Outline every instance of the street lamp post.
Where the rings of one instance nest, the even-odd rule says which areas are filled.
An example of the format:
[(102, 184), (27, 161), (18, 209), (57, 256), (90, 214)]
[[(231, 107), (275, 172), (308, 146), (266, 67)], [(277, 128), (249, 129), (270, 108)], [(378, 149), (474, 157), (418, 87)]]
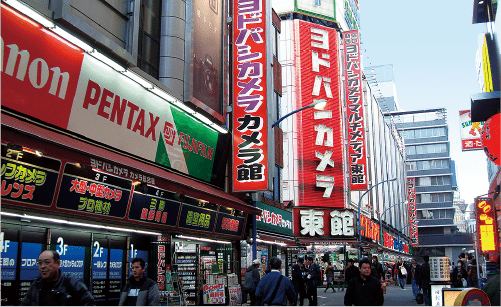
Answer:
[(328, 101), (324, 99), (318, 100), (315, 99), (313, 103), (311, 104), (300, 108), (287, 114), (276, 121), (272, 126), (272, 128), (273, 128), (286, 118), (292, 115), (308, 108), (314, 108), (320, 110), (324, 108), (327, 102)]
[(393, 179), (388, 179), (380, 182), (374, 185), (364, 192), (360, 198), (359, 197), (358, 208), (358, 224), (359, 244), (359, 262), (362, 256), (362, 247), (361, 228), (361, 219), (360, 221), (361, 213), (361, 201), (364, 196), (375, 187), (381, 184), (389, 181), (393, 181), (397, 179), (398, 178), (391, 178)]
[(379, 215), (380, 233), (380, 241), (382, 244), (383, 240), (382, 221), (381, 215), (382, 216), (384, 216), (385, 212), (394, 207), (398, 205), (408, 203), (408, 201), (405, 201), (392, 205), (386, 209)]

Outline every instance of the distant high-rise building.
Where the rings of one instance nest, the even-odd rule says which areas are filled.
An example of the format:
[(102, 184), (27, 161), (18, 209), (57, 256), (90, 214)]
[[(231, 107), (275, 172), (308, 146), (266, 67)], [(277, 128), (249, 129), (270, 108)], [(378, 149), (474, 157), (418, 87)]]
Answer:
[(388, 112), (399, 111), (396, 92), (396, 87), (394, 81), (393, 64), (385, 64), (387, 65), (373, 66), (364, 66), (364, 72), (378, 102), (383, 112)]
[(453, 196), (456, 189), (454, 164), (450, 157), (450, 144), (448, 136), (447, 113), (445, 108), (423, 110), (390, 112), (386, 114), (387, 119), (393, 118), (398, 130), (402, 131), (407, 156), (406, 167), (407, 178), (415, 178), (415, 184), (419, 244), (414, 249), (414, 255), (442, 256), (457, 257), (463, 247), (471, 247), (472, 243), (471, 236), (458, 234), (456, 225), (454, 221), (455, 211)]

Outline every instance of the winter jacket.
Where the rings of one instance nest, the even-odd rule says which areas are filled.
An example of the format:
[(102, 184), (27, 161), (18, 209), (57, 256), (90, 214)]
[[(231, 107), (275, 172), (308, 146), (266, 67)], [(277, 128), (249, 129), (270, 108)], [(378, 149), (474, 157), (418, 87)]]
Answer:
[(359, 268), (353, 265), (352, 265), (345, 270), (345, 283), (348, 284), (351, 280), (352, 279), (358, 277), (360, 274)]
[(279, 279), (281, 275), (279, 271), (272, 271), (268, 274), (267, 274), (262, 278), (257, 286), (256, 293), (256, 297), (260, 298), (264, 304), (276, 306), (278, 305), (287, 306), (287, 301), (295, 304), (296, 294), (289, 279), (284, 276), (281, 281), (276, 293), (275, 297), (272, 302), (269, 302)]
[(380, 281), (372, 276), (368, 276), (367, 280), (363, 280), (361, 276), (356, 277), (358, 278), (354, 278), (349, 282), (344, 299), (344, 306), (351, 306), (353, 305), (358, 306), (382, 306), (384, 302), (384, 297)]
[(382, 277), (384, 281), (385, 280), (385, 276), (382, 264), (378, 262), (374, 262), (376, 263), (371, 263), (371, 276), (375, 277), (376, 279), (381, 280)]
[[(59, 278), (53, 287), (51, 291), (56, 293), (59, 302), (61, 306), (95, 306), (94, 298), (93, 297), (84, 283), (73, 277), (68, 276), (59, 270)], [(39, 276), (32, 284), (21, 303), (22, 306), (36, 306), (40, 305), (39, 299), (40, 297), (40, 292), (43, 286), (43, 279)]]
[[(136, 306), (159, 306), (159, 289), (157, 283), (144, 275), (138, 282), (140, 285), (139, 291), (137, 297)], [(128, 295), (131, 288), (131, 282), (133, 284), (134, 276), (128, 277), (128, 279), (126, 284), (121, 293), (120, 301), (119, 302), (119, 306), (124, 306), (127, 300)]]
[(421, 268), (419, 273), (420, 277), (420, 285), (422, 289), (428, 289), (430, 286), (430, 282), (431, 274), (430, 267), (429, 263), (425, 262), (419, 267)]
[(465, 280), (468, 278), (468, 274), (464, 268), (456, 266), (453, 271), (452, 276), (452, 282), (454, 287), (457, 288), (462, 288), (464, 287), (462, 281), (464, 278)]
[(304, 294), (305, 292), (305, 282), (303, 278), (303, 273), (305, 269), (304, 265), (293, 264), (292, 269), (292, 281), (294, 288), (297, 293), (301, 293)]
[(309, 266), (308, 271), (308, 275), (310, 275), (310, 278), (307, 278), (306, 281), (308, 287), (316, 287), (322, 284), (320, 267), (317, 263), (313, 263)]
[(252, 292), (256, 291), (256, 288), (260, 280), (260, 275), (258, 269), (253, 265), (252, 265), (247, 268), (246, 272), (243, 286), (243, 290), (247, 292)]

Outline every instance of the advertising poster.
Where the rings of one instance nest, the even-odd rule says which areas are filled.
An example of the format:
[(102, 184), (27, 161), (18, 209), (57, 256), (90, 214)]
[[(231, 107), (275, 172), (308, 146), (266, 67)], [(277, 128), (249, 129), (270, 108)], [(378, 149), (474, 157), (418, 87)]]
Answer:
[(213, 285), (204, 285), (203, 288), (203, 304), (209, 304), (207, 305), (218, 304), (225, 304), (226, 300), (225, 299), (225, 288), (224, 284), (217, 284)]
[(232, 306), (240, 306), (242, 302), (242, 294), (240, 286), (230, 286), (228, 287), (229, 293), (229, 305)]
[(479, 150), (483, 150), (482, 142), (481, 137), (482, 129), (485, 122), (471, 122), (471, 114), (470, 110), (462, 110), (458, 112), (460, 117), (459, 121), (461, 126), (460, 131), (462, 147), (462, 151)]

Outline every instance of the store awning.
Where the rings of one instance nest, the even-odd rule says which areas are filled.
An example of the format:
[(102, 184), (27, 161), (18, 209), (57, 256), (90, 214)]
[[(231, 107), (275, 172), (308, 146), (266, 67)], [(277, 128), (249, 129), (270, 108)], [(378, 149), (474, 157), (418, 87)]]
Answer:
[(53, 143), (60, 144), (75, 150), (80, 151), (112, 161), (116, 161), (120, 163), (164, 179), (175, 184), (182, 186), (184, 191), (189, 195), (190, 191), (195, 191), (199, 194), (202, 193), (207, 200), (220, 205), (251, 214), (260, 215), (262, 210), (252, 206), (230, 194), (208, 185), (155, 166), (109, 150), (77, 139), (30, 123), (26, 121), (15, 118), (4, 113), (2, 116), (2, 126), (10, 127)]

